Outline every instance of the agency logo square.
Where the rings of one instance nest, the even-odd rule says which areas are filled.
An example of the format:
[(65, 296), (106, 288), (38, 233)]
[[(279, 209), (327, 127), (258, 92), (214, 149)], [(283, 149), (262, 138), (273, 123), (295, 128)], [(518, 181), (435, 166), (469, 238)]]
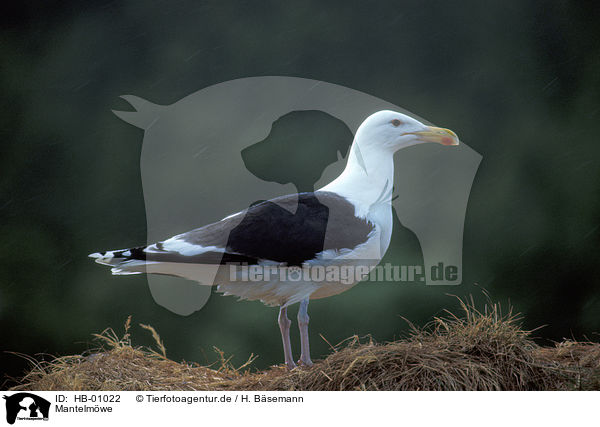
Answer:
[(5, 400), (6, 416), (7, 423), (12, 425), (17, 421), (35, 421), (39, 420), (48, 421), (51, 402), (35, 394), (26, 392), (21, 392), (8, 396), (2, 396)]

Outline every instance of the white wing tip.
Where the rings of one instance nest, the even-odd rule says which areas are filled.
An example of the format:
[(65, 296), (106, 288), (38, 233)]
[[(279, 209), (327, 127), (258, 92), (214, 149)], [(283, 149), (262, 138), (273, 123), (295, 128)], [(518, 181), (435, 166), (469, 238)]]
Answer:
[(87, 256), (95, 260), (95, 262), (104, 265), (112, 265), (111, 261), (115, 260), (114, 256), (114, 252), (112, 251), (106, 251), (108, 252), (100, 253), (98, 252), (90, 254)]
[(142, 272), (140, 271), (130, 271), (119, 268), (113, 268), (112, 267), (111, 272), (113, 275), (131, 275), (142, 274)]

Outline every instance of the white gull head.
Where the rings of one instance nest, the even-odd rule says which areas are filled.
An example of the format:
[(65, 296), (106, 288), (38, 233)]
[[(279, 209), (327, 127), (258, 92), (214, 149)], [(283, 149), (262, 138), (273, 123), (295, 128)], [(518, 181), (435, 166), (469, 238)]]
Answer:
[(382, 193), (392, 192), (394, 171), (393, 164), (393, 154), (403, 148), (424, 143), (436, 143), (447, 146), (455, 146), (459, 144), (459, 139), (453, 131), (447, 129), (428, 126), (413, 118), (401, 113), (388, 110), (384, 110), (375, 113), (366, 118), (357, 130), (346, 167), (340, 176), (320, 190), (327, 191), (334, 191), (353, 201), (360, 207), (358, 211), (360, 215), (364, 216), (372, 204), (381, 201)]
[(370, 115), (359, 127), (356, 134), (355, 143), (359, 143), (362, 148), (370, 150), (379, 150), (393, 153), (399, 149), (418, 144), (430, 142), (438, 143), (444, 145), (459, 145), (459, 139), (455, 133), (447, 129), (428, 126), (404, 114), (387, 110), (383, 110)]

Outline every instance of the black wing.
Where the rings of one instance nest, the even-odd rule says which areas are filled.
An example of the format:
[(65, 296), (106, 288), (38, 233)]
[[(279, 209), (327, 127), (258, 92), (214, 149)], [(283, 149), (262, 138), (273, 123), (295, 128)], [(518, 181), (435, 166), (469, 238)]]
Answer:
[[(147, 247), (135, 248), (113, 254), (128, 259), (140, 259), (152, 261), (211, 264), (242, 263), (255, 264), (262, 260), (267, 260), (299, 266), (304, 262), (315, 258), (316, 254), (326, 250), (352, 249), (365, 242), (374, 226), (365, 220), (355, 216), (355, 208), (349, 201), (335, 193), (327, 192), (311, 192), (284, 196), (256, 204), (238, 214)], [(185, 243), (186, 250), (180, 252), (175, 249), (174, 241)], [(194, 254), (194, 246), (198, 247)]]

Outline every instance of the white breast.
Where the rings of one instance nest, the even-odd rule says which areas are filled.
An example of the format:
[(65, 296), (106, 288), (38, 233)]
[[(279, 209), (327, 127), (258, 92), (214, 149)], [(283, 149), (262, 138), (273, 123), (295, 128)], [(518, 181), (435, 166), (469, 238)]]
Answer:
[[(387, 205), (382, 204), (367, 215), (367, 220), (374, 224), (375, 228), (369, 235), (367, 241), (351, 250), (337, 251), (325, 251), (320, 254), (316, 260), (309, 262), (315, 264), (326, 264), (336, 266), (341, 268), (346, 266), (356, 268), (365, 266), (368, 272), (373, 269), (382, 259), (389, 246), (392, 232), (392, 216), (391, 205)], [(310, 299), (316, 299), (323, 298), (341, 293), (355, 286), (361, 279), (350, 282), (325, 282), (317, 284), (318, 288), (311, 294)]]

